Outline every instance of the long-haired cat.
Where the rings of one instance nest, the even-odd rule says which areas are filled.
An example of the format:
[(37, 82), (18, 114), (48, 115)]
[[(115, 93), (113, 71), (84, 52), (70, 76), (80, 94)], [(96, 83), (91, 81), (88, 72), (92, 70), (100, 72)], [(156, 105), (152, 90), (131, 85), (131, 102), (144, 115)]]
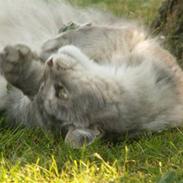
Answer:
[[(131, 137), (141, 134), (141, 132), (146, 131), (156, 132), (169, 128), (178, 127), (183, 125), (183, 98), (182, 91), (183, 73), (170, 53), (161, 47), (156, 39), (152, 39), (141, 27), (134, 23), (127, 23), (109, 15), (106, 17), (103, 13), (97, 12), (93, 15), (94, 10), (82, 11), (73, 8), (69, 5), (63, 2), (56, 3), (45, 3), (41, 1), (26, 0), (7, 1), (0, 0), (0, 9), (2, 9), (0, 16), (0, 36), (2, 51), (0, 57), (1, 69), (2, 75), (0, 79), (0, 93), (1, 101), (0, 105), (1, 109), (6, 111), (7, 118), (14, 123), (20, 122), (26, 126), (37, 126), (59, 132), (64, 136), (66, 142), (77, 148), (82, 146), (84, 143), (89, 144), (97, 137), (103, 136), (107, 134), (109, 139), (114, 133), (118, 136), (122, 136), (127, 133)], [(71, 20), (78, 21), (78, 24), (74, 23), (64, 26), (63, 23), (67, 24), (67, 20)], [(10, 13), (4, 11), (8, 9)], [(86, 17), (81, 17), (82, 13)], [(10, 44), (14, 46), (6, 46)]]

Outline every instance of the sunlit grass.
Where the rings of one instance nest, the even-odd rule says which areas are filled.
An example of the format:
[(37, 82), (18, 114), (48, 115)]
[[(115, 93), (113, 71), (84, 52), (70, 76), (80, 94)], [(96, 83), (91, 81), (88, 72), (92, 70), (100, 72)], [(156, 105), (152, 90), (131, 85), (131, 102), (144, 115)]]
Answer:
[(86, 183), (97, 182), (103, 183), (104, 182), (146, 182), (157, 182), (166, 172), (175, 183), (183, 179), (183, 131), (179, 130), (167, 131), (160, 134), (156, 134), (152, 136), (145, 136), (138, 140), (134, 141), (128, 141), (113, 145), (111, 144), (105, 144), (100, 141), (96, 142), (89, 147), (84, 148), (80, 150), (74, 150), (63, 143), (62, 139), (58, 138), (55, 139), (52, 135), (39, 130), (23, 129), (11, 130), (5, 129), (0, 131), (0, 182), (71, 182), (75, 183), (86, 182)]

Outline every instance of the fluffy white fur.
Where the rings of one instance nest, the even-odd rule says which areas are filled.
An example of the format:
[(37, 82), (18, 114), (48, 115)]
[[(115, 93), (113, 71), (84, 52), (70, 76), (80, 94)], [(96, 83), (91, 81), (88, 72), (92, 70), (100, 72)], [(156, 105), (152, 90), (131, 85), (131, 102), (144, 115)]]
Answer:
[(69, 22), (74, 21), (80, 23), (80, 24), (88, 22), (98, 22), (101, 24), (109, 23), (113, 21), (113, 18), (109, 15), (105, 13), (103, 14), (98, 11), (91, 9), (85, 10), (81, 10), (77, 7), (73, 7), (67, 3), (61, 0), (49, 3), (45, 0), (0, 0), (0, 49), (9, 44), (23, 43), (28, 45), (32, 48), (36, 50), (40, 49), (41, 45), (47, 40), (51, 38), (56, 35), (63, 24), (67, 24)]
[[(167, 53), (165, 54), (163, 59), (157, 55), (149, 55), (148, 52), (152, 54), (151, 52), (155, 46), (159, 48), (157, 43), (151, 40), (139, 42), (134, 46), (134, 50), (130, 53), (129, 57), (137, 58), (138, 62), (143, 62), (135, 67), (129, 65), (129, 58), (125, 57), (124, 61), (122, 56), (120, 60), (121, 64), (117, 67), (110, 64), (99, 65), (92, 61), (77, 48), (72, 45), (65, 46), (59, 50), (58, 54), (53, 57), (53, 61), (61, 59), (61, 64), (64, 64), (65, 61), (63, 55), (61, 54), (70, 56), (75, 59), (76, 64), (82, 65), (87, 71), (85, 76), (83, 72), (80, 77), (96, 78), (104, 80), (109, 82), (110, 88), (106, 95), (106, 98), (112, 98), (122, 104), (127, 108), (129, 107), (122, 103), (127, 103), (123, 98), (125, 98), (125, 94), (120, 98), (116, 92), (117, 88), (123, 88), (126, 93), (127, 93), (126, 98), (130, 97), (129, 102), (130, 104), (134, 99), (134, 105), (138, 105), (140, 102), (139, 110), (144, 111), (149, 109), (145, 109), (141, 102), (144, 100), (148, 103), (153, 106), (149, 114), (156, 112), (161, 111), (163, 108), (168, 110), (164, 113), (157, 114), (158, 118), (155, 119), (148, 123), (144, 122), (142, 129), (153, 131), (160, 131), (167, 128), (177, 127), (183, 125), (183, 113), (182, 115), (183, 107), (183, 96), (176, 96), (178, 91), (182, 84), (179, 80), (174, 83), (179, 82), (177, 86), (175, 85), (176, 89), (172, 87), (172, 83), (166, 80), (172, 77), (175, 79), (177, 79), (174, 75), (174, 70), (171, 65), (166, 64), (166, 57), (171, 55)], [(165, 75), (161, 82), (157, 85), (157, 80), (162, 74)], [(178, 70), (177, 71), (180, 80), (182, 79), (183, 75), (182, 71)], [(116, 124), (116, 128), (120, 128), (120, 124), (113, 122), (111, 128), (112, 129)], [(148, 51), (148, 46), (152, 50)], [(174, 64), (174, 60), (172, 56), (172, 61)], [(73, 65), (73, 63), (65, 63)], [(170, 111), (168, 108), (170, 105)], [(133, 115), (129, 113), (128, 115)], [(161, 49), (157, 51), (161, 51)]]

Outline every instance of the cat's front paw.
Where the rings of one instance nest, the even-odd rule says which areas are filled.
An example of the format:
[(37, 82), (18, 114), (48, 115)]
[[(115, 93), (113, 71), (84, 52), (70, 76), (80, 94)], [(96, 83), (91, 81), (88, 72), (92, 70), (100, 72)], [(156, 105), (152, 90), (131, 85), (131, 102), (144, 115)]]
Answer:
[(79, 28), (80, 26), (80, 25), (74, 22), (69, 22), (68, 24), (64, 25), (60, 28), (58, 32), (59, 34), (65, 32), (72, 30), (75, 30)]
[(23, 77), (23, 72), (25, 72), (27, 67), (29, 67), (30, 64), (32, 59), (33, 59), (33, 55), (29, 47), (25, 45), (20, 44), (13, 46), (9, 46), (5, 47), (2, 53), (1, 52), (2, 62), (1, 64), (2, 70), (6, 78), (10, 83), (15, 84), (18, 80), (19, 77)]
[(73, 129), (75, 130), (70, 130), (67, 134), (65, 138), (65, 143), (69, 144), (71, 147), (77, 149), (83, 147), (85, 144), (85, 146), (89, 145), (95, 140), (96, 136), (92, 131), (85, 129)]

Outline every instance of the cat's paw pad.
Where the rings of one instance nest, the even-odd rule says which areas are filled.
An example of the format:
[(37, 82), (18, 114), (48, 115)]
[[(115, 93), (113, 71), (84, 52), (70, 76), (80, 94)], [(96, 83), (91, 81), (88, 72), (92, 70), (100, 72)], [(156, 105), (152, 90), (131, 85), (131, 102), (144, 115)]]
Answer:
[(92, 27), (92, 23), (90, 22), (82, 24), (79, 24), (75, 22), (69, 22), (68, 24), (64, 25), (59, 29), (59, 33), (68, 32), (66, 31), (76, 30), (77, 31), (79, 29), (83, 29)]
[(66, 31), (74, 30), (78, 29), (80, 26), (80, 25), (74, 22), (69, 22), (68, 24), (64, 25), (59, 29), (59, 33), (68, 32)]
[(26, 60), (31, 60), (33, 56), (33, 55), (29, 47), (25, 45), (20, 44), (13, 46), (9, 46), (5, 47), (3, 52), (4, 58), (6, 62), (15, 63), (15, 64), (21, 62), (28, 61)]
[(16, 81), (19, 76), (20, 76), (22, 72), (25, 68), (25, 65), (29, 65), (31, 60), (32, 60), (33, 56), (32, 52), (31, 51), (28, 46), (23, 45), (19, 44), (14, 46), (9, 46), (5, 47), (2, 53), (1, 52), (2, 61), (1, 65), (3, 73), (4, 73), (7, 79), (11, 82), (12, 82)]

